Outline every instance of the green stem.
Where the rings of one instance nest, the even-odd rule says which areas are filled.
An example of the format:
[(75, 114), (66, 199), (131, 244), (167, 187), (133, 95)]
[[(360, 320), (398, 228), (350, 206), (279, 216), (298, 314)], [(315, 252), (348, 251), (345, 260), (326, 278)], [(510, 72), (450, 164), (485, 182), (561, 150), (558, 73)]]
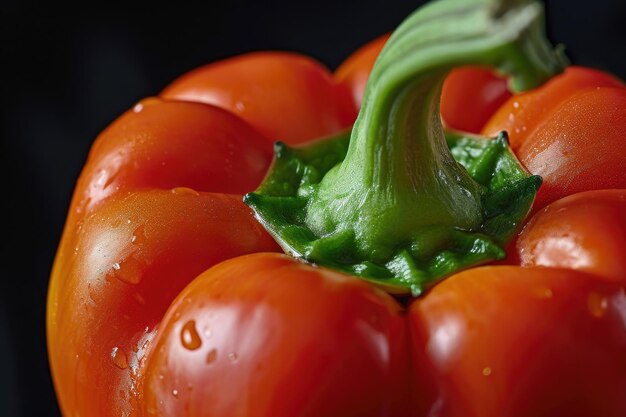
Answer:
[[(352, 131), (344, 159), (321, 170), (306, 150), (281, 151), (290, 154), (289, 164), (303, 164), (290, 174), (270, 175), (257, 194), (248, 195), (246, 199), (266, 226), (291, 253), (311, 261), (345, 270), (395, 287), (400, 286), (418, 294), (426, 283), (464, 267), (503, 256), (500, 246), (525, 214), (539, 184), (513, 162), (503, 137), (484, 146), (478, 139), (456, 142), (481, 150), (480, 164), (470, 167), (455, 159), (448, 147), (439, 114), (439, 99), (444, 78), (453, 67), (461, 65), (488, 65), (511, 75), (511, 87), (516, 90), (534, 87), (562, 69), (564, 60), (559, 50), (553, 51), (543, 36), (542, 7), (537, 2), (518, 0), (439, 0), (417, 10), (396, 30), (379, 56), (369, 79), (360, 113)], [(511, 189), (526, 190), (525, 198), (510, 206), (502, 202), (504, 193), (511, 195)], [(298, 181), (299, 185), (293, 193), (278, 190), (278, 177)], [(276, 219), (276, 211), (296, 210), (287, 226)], [(493, 182), (505, 165), (510, 179)], [(278, 172), (288, 165), (280, 155), (274, 171)], [(258, 200), (261, 195), (282, 198), (278, 200)], [(293, 204), (299, 208), (290, 210), (287, 204)], [(293, 194), (292, 200), (284, 199)]]
[(529, 22), (536, 22), (541, 10), (539, 4), (526, 2), (496, 18), (491, 12), (494, 3), (482, 0), (450, 0), (433, 3), (410, 16), (394, 33), (374, 66), (360, 113), (352, 132), (349, 150), (343, 163), (325, 176), (309, 206), (306, 223), (320, 237), (353, 229), (358, 236), (357, 249), (359, 256), (370, 256), (374, 261), (383, 262), (395, 251), (398, 244), (409, 244), (426, 226), (449, 226), (464, 230), (478, 230), (483, 222), (480, 187), (454, 159), (447, 148), (439, 113), (439, 100), (443, 81), (451, 67), (464, 64), (479, 64), (506, 68), (521, 85), (535, 84), (553, 73), (558, 61), (533, 59), (545, 55), (543, 45), (534, 38), (540, 31), (529, 29)]

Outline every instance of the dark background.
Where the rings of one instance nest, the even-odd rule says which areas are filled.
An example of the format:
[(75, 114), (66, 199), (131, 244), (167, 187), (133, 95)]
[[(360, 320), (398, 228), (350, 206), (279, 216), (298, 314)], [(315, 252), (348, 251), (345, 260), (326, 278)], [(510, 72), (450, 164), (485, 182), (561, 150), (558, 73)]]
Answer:
[[(253, 50), (274, 49), (298, 51), (315, 57), (333, 69), (352, 51), (367, 41), (392, 29), (421, 2), (400, 0), (345, 2), (318, 1), (301, 4), (294, 2), (224, 1), (199, 10), (174, 3), (163, 9), (151, 8), (133, 15), (122, 10), (97, 11), (61, 16), (53, 5), (43, 6), (7, 1), (2, 6), (2, 106), (1, 135), (3, 228), (0, 291), (0, 416), (58, 416), (58, 411), (48, 370), (45, 343), (45, 300), (49, 273), (74, 184), (93, 139), (112, 120), (143, 97), (157, 94), (165, 85), (186, 71), (211, 61)], [(626, 0), (601, 0), (593, 1), (553, 0), (546, 5), (551, 40), (566, 44), (568, 54), (574, 63), (608, 69), (626, 79)]]

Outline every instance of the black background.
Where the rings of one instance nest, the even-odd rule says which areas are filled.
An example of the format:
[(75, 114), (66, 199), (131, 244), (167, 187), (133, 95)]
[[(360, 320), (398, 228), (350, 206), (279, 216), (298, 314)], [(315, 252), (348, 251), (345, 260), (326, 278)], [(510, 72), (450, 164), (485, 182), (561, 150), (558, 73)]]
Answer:
[[(167, 83), (188, 70), (214, 60), (254, 50), (265, 49), (298, 51), (315, 57), (332, 69), (361, 44), (392, 29), (422, 1), (382, 0), (357, 2), (319, 1), (300, 4), (296, 2), (226, 1), (198, 9), (174, 3), (165, 8), (147, 8), (133, 14), (122, 9), (97, 10), (76, 14), (60, 14), (52, 1), (48, 7), (7, 1), (2, 4), (2, 90), (1, 151), (3, 224), (0, 300), (0, 415), (7, 417), (24, 416), (57, 416), (58, 412), (48, 370), (45, 346), (45, 300), (48, 276), (74, 184), (93, 138), (112, 120), (143, 97), (157, 94)], [(547, 3), (548, 34), (552, 40), (566, 44), (568, 54), (574, 63), (608, 69), (626, 79), (626, 0), (575, 1), (555, 0)]]

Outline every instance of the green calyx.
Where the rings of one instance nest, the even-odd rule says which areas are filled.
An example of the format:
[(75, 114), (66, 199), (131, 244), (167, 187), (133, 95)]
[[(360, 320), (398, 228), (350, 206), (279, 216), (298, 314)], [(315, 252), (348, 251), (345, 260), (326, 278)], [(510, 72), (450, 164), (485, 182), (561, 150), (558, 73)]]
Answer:
[(564, 66), (563, 56), (552, 51), (542, 34), (542, 7), (532, 1), (440, 0), (418, 10), (396, 30), (381, 53), (370, 76), (359, 116), (351, 132), (304, 147), (291, 149), (282, 144), (276, 145), (276, 159), (268, 176), (257, 192), (246, 195), (245, 202), (253, 208), (257, 217), (287, 252), (313, 263), (341, 270), (375, 282), (391, 292), (419, 294), (430, 284), (461, 269), (504, 257), (503, 247), (529, 210), (541, 180), (522, 169), (508, 147), (505, 133), (494, 139), (444, 133), (439, 114), (439, 100), (443, 80), (452, 67), (469, 64), (489, 65), (511, 75), (512, 89), (528, 89), (544, 81)]

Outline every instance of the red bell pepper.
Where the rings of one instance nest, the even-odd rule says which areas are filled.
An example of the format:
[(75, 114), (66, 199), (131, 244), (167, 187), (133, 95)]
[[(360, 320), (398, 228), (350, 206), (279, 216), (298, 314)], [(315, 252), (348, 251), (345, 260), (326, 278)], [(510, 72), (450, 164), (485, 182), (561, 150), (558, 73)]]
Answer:
[[(626, 416), (626, 165), (626, 90), (618, 79), (594, 70), (571, 67), (536, 89), (510, 96), (502, 77), (478, 67), (457, 69), (442, 83), (452, 66), (494, 64), (525, 88), (536, 86), (561, 69), (562, 61), (541, 38), (541, 6), (532, 1), (439, 0), (414, 13), (388, 40), (385, 36), (348, 59), (334, 75), (312, 59), (291, 53), (253, 53), (202, 67), (173, 82), (159, 97), (142, 100), (98, 136), (76, 187), (52, 273), (47, 316), (49, 356), (58, 399), (64, 416), (394, 416), (498, 417), (531, 416)], [(294, 145), (332, 135), (303, 147), (276, 146), (277, 156), (268, 175), (273, 141)], [(354, 199), (339, 205), (345, 188), (364, 199), (354, 212)], [(524, 220), (539, 184), (537, 175), (544, 177), (529, 222)], [(446, 127), (457, 130), (444, 137), (438, 106), (442, 87), (441, 110)], [(481, 131), (497, 139), (480, 138), (457, 131)], [(505, 256), (507, 265), (477, 266)], [(302, 259), (285, 256), (266, 228), (284, 249)], [(501, 129), (527, 170), (518, 164)], [(244, 193), (256, 215), (241, 201)]]

